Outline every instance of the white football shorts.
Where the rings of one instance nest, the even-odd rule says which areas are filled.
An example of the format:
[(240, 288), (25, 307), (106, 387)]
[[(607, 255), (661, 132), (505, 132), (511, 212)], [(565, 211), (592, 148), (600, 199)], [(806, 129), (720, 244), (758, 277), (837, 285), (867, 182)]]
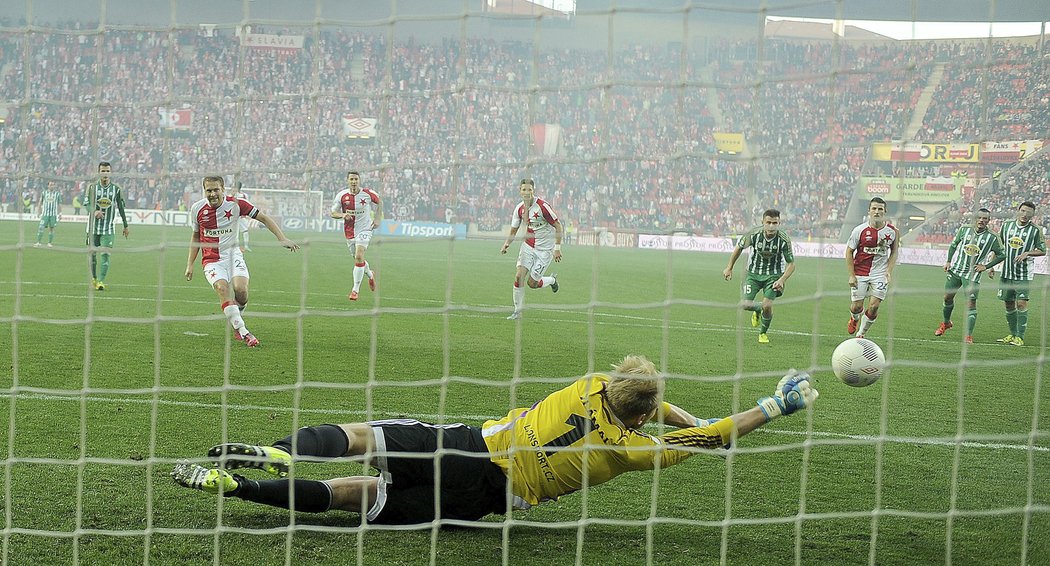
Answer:
[(851, 288), (851, 301), (861, 301), (868, 296), (872, 296), (881, 300), (885, 299), (887, 294), (888, 282), (885, 275), (877, 276), (857, 276), (858, 283), (856, 288)]
[(203, 267), (204, 274), (208, 282), (213, 286), (218, 280), (224, 280), (231, 283), (233, 277), (240, 277), (249, 278), (249, 272), (245, 261), (239, 249), (235, 249), (232, 256), (223, 257), (217, 261), (208, 264)]
[(367, 231), (355, 232), (355, 237), (346, 239), (347, 243), (348, 249), (352, 255), (356, 255), (356, 250), (355, 246), (360, 246), (366, 249), (368, 248), (373, 233), (372, 229)]
[(553, 260), (553, 250), (538, 250), (526, 244), (522, 244), (520, 248), (517, 264), (518, 267), (523, 267), (529, 272), (529, 277), (533, 280), (538, 281), (543, 277)]

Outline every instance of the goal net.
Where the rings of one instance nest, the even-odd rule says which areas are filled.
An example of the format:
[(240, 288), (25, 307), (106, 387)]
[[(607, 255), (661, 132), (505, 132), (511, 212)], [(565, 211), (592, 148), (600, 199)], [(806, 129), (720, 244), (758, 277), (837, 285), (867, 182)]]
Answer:
[[(284, 230), (322, 232), (327, 224), (329, 206), (325, 206), (324, 192), (320, 191), (258, 188), (254, 187), (242, 186), (240, 190), (244, 197), (258, 208), (275, 217)], [(260, 224), (256, 221), (251, 221), (255, 226)]]
[[(0, 303), (2, 564), (607, 564), (1041, 564), (1050, 554), (1050, 401), (1047, 384), (1048, 263), (1041, 251), (1050, 217), (1047, 43), (1040, 24), (998, 38), (1006, 23), (1050, 20), (1046, 3), (961, 0), (936, 15), (926, 3), (812, 3), (639, 1), (209, 2), (193, 0), (0, 2), (0, 263), (5, 274)], [(499, 434), (495, 420), (541, 414), (540, 402), (589, 374), (607, 372), (629, 354), (644, 355), (661, 371), (661, 398), (699, 419), (762, 420), (754, 409), (792, 368), (809, 374), (820, 396), (811, 408), (777, 418), (722, 448), (686, 448), (689, 459), (645, 465), (672, 443), (684, 416), (663, 406), (637, 432), (619, 410), (560, 412), (543, 439), (523, 424), (516, 448), (482, 455), (534, 464), (531, 493), (514, 473), (502, 507), (474, 522), (450, 517), (405, 527), (367, 519), (367, 506), (398, 503), (421, 518), (444, 505), (485, 502), (475, 490), (431, 492), (396, 473), (380, 491), (374, 466), (397, 451), (397, 435), (381, 438), (367, 457), (336, 457), (301, 434), (291, 444), (302, 453), (283, 478), (209, 457), (210, 447), (229, 442), (268, 447), (306, 426), (415, 419), (440, 432), (435, 451), (410, 451), (407, 458), (422, 475), (465, 452), (450, 442), (460, 423)], [(239, 180), (248, 199), (275, 219), (300, 249), (293, 253), (259, 229), (242, 257), (251, 271), (224, 297), (220, 274), (188, 260), (188, 211), (208, 174)], [(383, 220), (355, 258), (328, 208), (352, 170), (378, 198)], [(834, 376), (830, 359), (858, 309), (863, 335), (881, 348), (888, 363), (880, 380), (852, 388)], [(851, 250), (896, 260), (881, 303), (855, 306), (844, 257)], [(557, 215), (561, 246), (542, 274), (516, 268)], [(876, 195), (885, 202), (892, 240), (850, 242)], [(924, 39), (915, 33), (937, 18), (985, 25), (970, 38)], [(995, 257), (981, 253), (980, 208), (1010, 264), (976, 272)], [(123, 202), (122, 216), (85, 247), (83, 226)], [(528, 227), (510, 228), (528, 185), (545, 204), (521, 212)], [(706, 447), (723, 424), (680, 433)], [(903, 37), (858, 21), (877, 19), (906, 24)], [(84, 194), (108, 186), (103, 207), (85, 207)], [(470, 478), (456, 468), (437, 467), (441, 479)], [(965, 255), (973, 259), (954, 273), (944, 265)], [(517, 498), (538, 502), (528, 510), (510, 508)]]

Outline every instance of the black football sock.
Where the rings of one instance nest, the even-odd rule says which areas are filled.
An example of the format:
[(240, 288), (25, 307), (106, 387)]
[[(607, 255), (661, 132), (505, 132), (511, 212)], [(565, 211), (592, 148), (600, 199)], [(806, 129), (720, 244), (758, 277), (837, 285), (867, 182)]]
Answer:
[[(331, 506), (332, 492), (324, 482), (313, 480), (265, 480), (259, 481), (238, 477), (239, 488), (230, 495), (245, 500), (286, 509), (293, 509), (291, 495), (294, 490), (294, 511), (317, 513), (328, 511)], [(291, 482), (292, 490), (288, 489)]]

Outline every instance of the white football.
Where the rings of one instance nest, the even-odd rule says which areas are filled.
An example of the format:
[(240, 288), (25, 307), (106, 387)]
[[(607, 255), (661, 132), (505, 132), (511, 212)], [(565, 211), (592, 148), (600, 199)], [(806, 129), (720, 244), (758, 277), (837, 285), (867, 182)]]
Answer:
[(858, 387), (866, 387), (878, 381), (882, 375), (886, 364), (885, 356), (880, 347), (872, 341), (862, 338), (850, 338), (840, 344), (835, 350), (832, 356), (832, 368), (836, 376), (849, 386)]

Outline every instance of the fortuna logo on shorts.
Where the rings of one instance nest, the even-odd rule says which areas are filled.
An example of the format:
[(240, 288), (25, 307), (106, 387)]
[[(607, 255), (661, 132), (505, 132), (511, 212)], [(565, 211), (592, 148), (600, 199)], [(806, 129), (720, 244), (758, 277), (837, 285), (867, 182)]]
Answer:
[(230, 228), (210, 229), (205, 229), (204, 232), (205, 236), (210, 237), (219, 237), (223, 235), (233, 234), (233, 229), (231, 226)]

